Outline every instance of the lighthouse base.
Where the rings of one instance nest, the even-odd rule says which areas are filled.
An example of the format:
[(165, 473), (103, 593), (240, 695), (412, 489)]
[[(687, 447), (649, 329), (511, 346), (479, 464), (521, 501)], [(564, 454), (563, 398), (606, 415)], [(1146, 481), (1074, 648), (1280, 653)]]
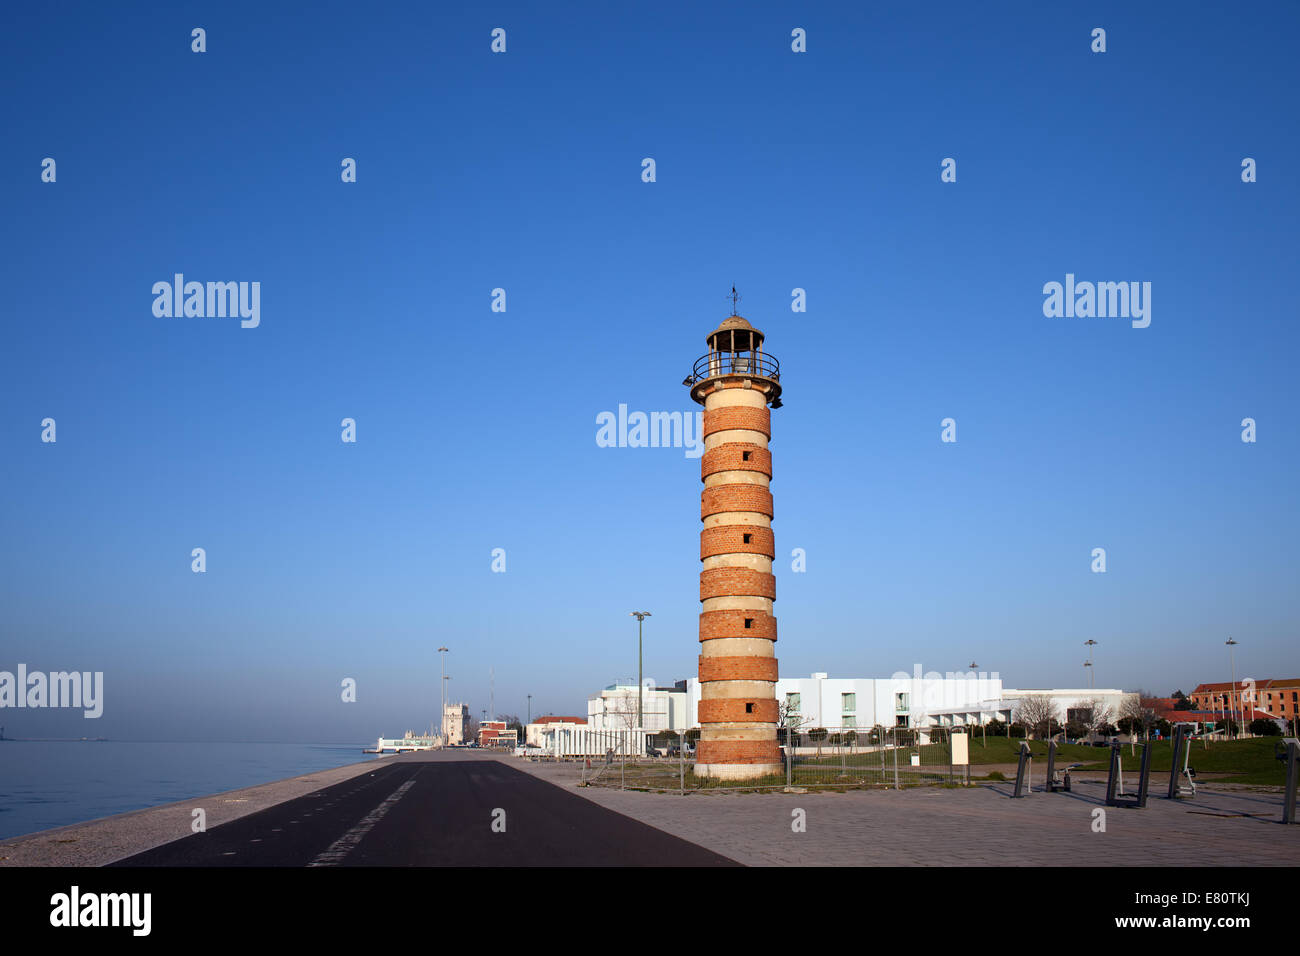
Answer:
[(780, 763), (748, 764), (718, 764), (696, 764), (694, 770), (695, 776), (723, 780), (749, 780), (767, 776), (784, 774), (784, 766)]

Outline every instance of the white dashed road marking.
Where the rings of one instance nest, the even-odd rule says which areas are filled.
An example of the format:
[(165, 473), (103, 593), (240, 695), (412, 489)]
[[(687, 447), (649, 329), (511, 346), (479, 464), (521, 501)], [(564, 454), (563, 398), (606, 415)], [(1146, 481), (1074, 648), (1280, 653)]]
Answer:
[(347, 855), (402, 797), (413, 785), (415, 781), (413, 777), (404, 783), (343, 836), (314, 859), (308, 866), (314, 867), (335, 865), (342, 861)]

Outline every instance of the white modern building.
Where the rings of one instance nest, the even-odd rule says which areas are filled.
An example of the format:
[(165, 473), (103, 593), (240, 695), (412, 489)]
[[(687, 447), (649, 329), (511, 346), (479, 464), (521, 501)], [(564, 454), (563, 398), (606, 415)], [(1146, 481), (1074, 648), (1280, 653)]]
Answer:
[[(776, 700), (799, 729), (863, 730), (878, 726), (924, 729), (940, 727), (980, 726), (995, 720), (1010, 722), (1022, 697), (1047, 696), (1057, 704), (1061, 721), (1073, 719), (1097, 701), (1113, 723), (1122, 715), (1125, 701), (1138, 695), (1114, 689), (1006, 689), (999, 676), (971, 671), (941, 674), (916, 670), (912, 675), (900, 673), (888, 678), (833, 678), (821, 671), (804, 678), (780, 678), (776, 685)], [(645, 733), (697, 729), (700, 683), (692, 677), (666, 689), (647, 679), (642, 689), (643, 727)], [(632, 681), (612, 684), (588, 700), (588, 731), (617, 732), (637, 729), (637, 684)]]
[[(831, 678), (821, 671), (806, 678), (780, 678), (776, 685), (776, 698), (803, 728), (864, 729), (876, 726), (924, 727), (986, 723), (994, 719), (1008, 720), (1014, 703), (1005, 699), (1000, 677), (974, 673), (897, 675), (886, 679)], [(699, 682), (693, 678), (677, 682), (673, 687), (661, 687), (647, 679), (642, 690), (642, 728), (649, 733), (698, 728)], [(635, 682), (616, 682), (588, 700), (588, 728), (600, 731), (637, 729), (638, 688)]]
[(587, 719), (574, 716), (562, 716), (548, 715), (542, 716), (531, 722), (525, 728), (525, 742), (528, 747), (544, 747), (546, 740), (551, 739), (557, 730), (571, 731), (577, 729), (586, 729)]
[(1139, 694), (1113, 689), (1006, 689), (1001, 692), (1005, 702), (1014, 707), (1024, 697), (1046, 697), (1054, 703), (1059, 711), (1058, 719), (1066, 722), (1077, 719), (1083, 719), (1100, 705), (1107, 723), (1114, 724), (1124, 715), (1126, 701), (1138, 702)]
[[(688, 708), (688, 681), (679, 681), (674, 687), (659, 687), (653, 679), (646, 679), (640, 689), (635, 681), (615, 682), (589, 698), (587, 720), (589, 729), (597, 731), (616, 731), (641, 729), (651, 733), (697, 726), (693, 704)], [(694, 696), (698, 702), (698, 684)], [(638, 722), (638, 706), (641, 710), (641, 718)]]
[(1002, 696), (1001, 678), (978, 673), (941, 675), (935, 673), (859, 679), (830, 678), (826, 672), (817, 672), (806, 678), (784, 678), (777, 681), (777, 700), (791, 716), (798, 715), (797, 724), (800, 728), (867, 729), (875, 726), (921, 728), (954, 724), (983, 724), (1000, 716), (994, 703)]
[(540, 755), (558, 757), (584, 756), (589, 757), (612, 756), (641, 757), (648, 753), (650, 735), (644, 731), (624, 729), (593, 729), (587, 724), (558, 723), (532, 737), (540, 748)]

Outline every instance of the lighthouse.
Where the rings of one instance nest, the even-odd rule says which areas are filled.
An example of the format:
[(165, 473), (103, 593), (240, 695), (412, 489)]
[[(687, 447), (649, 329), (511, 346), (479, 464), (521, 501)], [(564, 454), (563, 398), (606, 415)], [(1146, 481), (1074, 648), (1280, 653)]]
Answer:
[(701, 729), (694, 772), (707, 778), (744, 780), (782, 771), (777, 740), (778, 706), (774, 691), (777, 678), (774, 559), (770, 440), (770, 409), (781, 407), (780, 363), (763, 349), (764, 334), (734, 312), (706, 337), (709, 352), (696, 361), (686, 382), (693, 400), (704, 406), (700, 554), (700, 652), (698, 677), (701, 689), (698, 716)]

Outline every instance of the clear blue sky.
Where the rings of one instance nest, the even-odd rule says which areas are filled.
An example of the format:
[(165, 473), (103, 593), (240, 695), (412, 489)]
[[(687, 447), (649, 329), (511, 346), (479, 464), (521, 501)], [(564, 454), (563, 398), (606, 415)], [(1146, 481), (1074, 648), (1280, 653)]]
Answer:
[[(781, 673), (868, 677), (977, 664), (1015, 686), (1079, 686), (1087, 638), (1097, 638), (1097, 685), (1169, 691), (1226, 677), (1231, 633), (1240, 677), (1298, 677), (1297, 256), (1296, 5), (1264, 2), (1241, 14), (1178, 4), (588, 4), (81, 5), (66, 17), (13, 9), (0, 39), (6, 148), (0, 154), (5, 314), (0, 366), (0, 668), (104, 670), (105, 716), (93, 723), (59, 712), (0, 712), (10, 734), (91, 733), (129, 739), (367, 740), (434, 720), (439, 644), (448, 645), (453, 694), (484, 710), (494, 665), (497, 712), (582, 712), (586, 695), (636, 669), (635, 609), (648, 609), (645, 673), (665, 682), (695, 673), (700, 466), (678, 449), (597, 448), (596, 415), (605, 410), (693, 410), (682, 382), (736, 285), (782, 366), (786, 406), (773, 413)], [(153, 316), (151, 286), (179, 272), (196, 281), (260, 281), (262, 322)], [(1152, 321), (1043, 317), (1043, 284), (1078, 279), (1152, 282)], [(942, 418), (957, 419), (957, 444), (939, 442)], [(1090, 572), (1092, 548), (1107, 548), (1108, 573)], [(1258, 160), (1258, 183), (1241, 182), (1242, 157)], [(358, 183), (340, 182), (342, 158), (357, 159)], [(358, 443), (340, 442), (342, 418), (357, 419)], [(940, 183), (942, 158), (957, 159), (958, 182)], [(358, 680), (358, 703), (340, 701), (342, 678)], [(507, 30), (507, 53), (489, 52), (492, 28)], [(1257, 419), (1258, 443), (1240, 441), (1242, 418)], [(207, 549), (207, 573), (190, 572), (193, 547)], [(39, 440), (44, 417), (57, 419), (57, 444)], [(207, 53), (190, 52), (194, 26), (207, 29)], [(42, 158), (57, 160), (57, 183), (40, 182)], [(807, 313), (790, 311), (792, 288), (807, 289)], [(793, 28), (807, 30), (808, 53), (790, 51)], [(642, 158), (657, 160), (657, 183), (641, 182)], [(1089, 51), (1096, 26), (1107, 29), (1107, 53)], [(789, 571), (794, 547), (806, 549), (807, 573)], [(495, 287), (507, 289), (507, 313), (489, 310)], [(496, 547), (506, 549), (507, 573), (490, 572)]]

